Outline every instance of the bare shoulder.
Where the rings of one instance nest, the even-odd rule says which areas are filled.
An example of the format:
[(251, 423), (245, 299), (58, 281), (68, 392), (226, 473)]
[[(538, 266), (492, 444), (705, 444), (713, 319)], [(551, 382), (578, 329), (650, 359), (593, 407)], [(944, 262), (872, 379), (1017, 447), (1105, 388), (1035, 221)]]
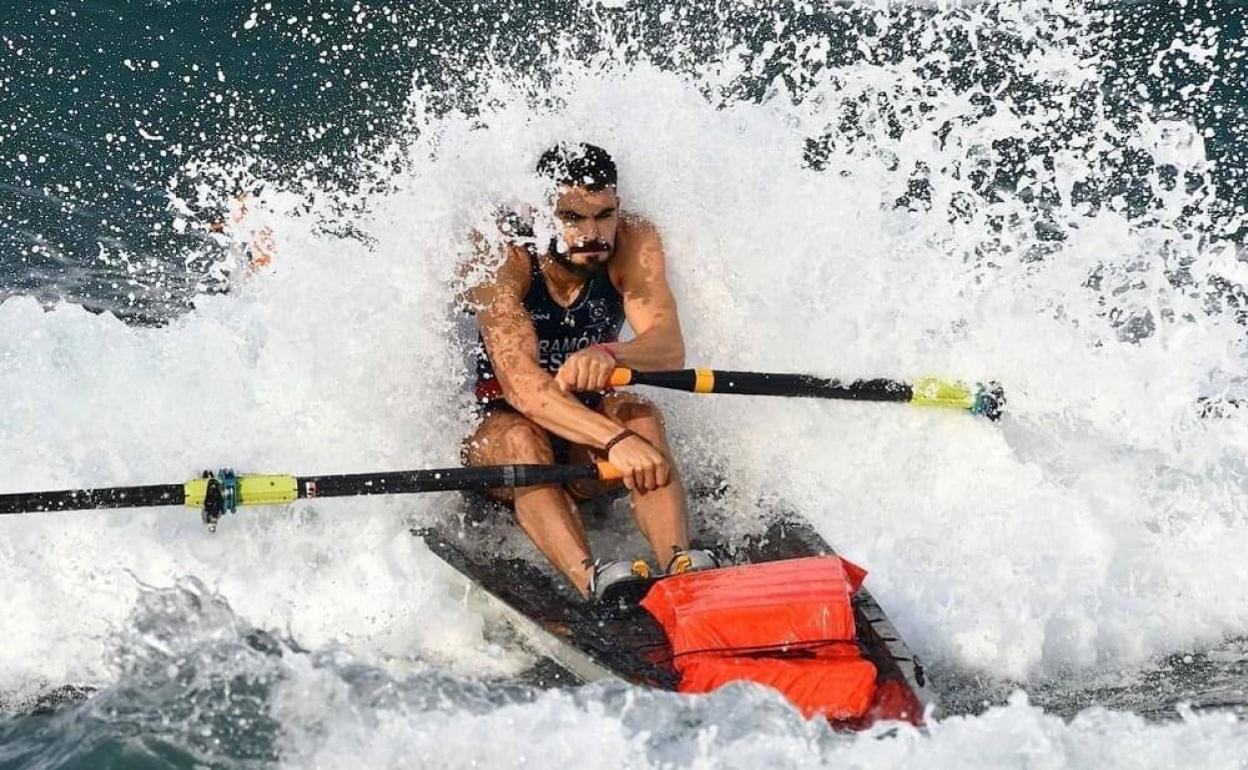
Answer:
[(617, 239), (616, 259), (612, 260), (618, 285), (624, 286), (634, 280), (646, 277), (651, 279), (664, 273), (665, 257), (661, 236), (657, 228), (651, 221), (640, 215), (622, 211)]
[(501, 299), (521, 299), (528, 290), (530, 277), (528, 252), (521, 246), (513, 244), (503, 245), (501, 254), (485, 245), (486, 241), (480, 234), (474, 232), (471, 236), (474, 248), (474, 254), (467, 264), (463, 278), (465, 286), (464, 297), (470, 308), (476, 311), (488, 309)]
[(610, 264), (613, 282), (626, 297), (653, 292), (655, 288), (666, 287), (668, 280), (666, 273), (666, 258), (663, 251), (663, 239), (659, 235), (659, 230), (647, 218), (623, 211), (620, 215), (620, 229), (615, 242), (615, 256)]
[(636, 213), (623, 210), (620, 215), (620, 244), (621, 248), (639, 249), (646, 245), (661, 241), (658, 229), (648, 218)]

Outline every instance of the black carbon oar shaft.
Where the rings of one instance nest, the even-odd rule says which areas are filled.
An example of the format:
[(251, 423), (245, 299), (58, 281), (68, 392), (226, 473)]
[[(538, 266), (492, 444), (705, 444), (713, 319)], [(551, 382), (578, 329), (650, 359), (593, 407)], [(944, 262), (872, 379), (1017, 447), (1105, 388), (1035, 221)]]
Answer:
[[(350, 496), (518, 487), (562, 483), (582, 479), (606, 480), (620, 478), (618, 470), (606, 463), (570, 466), (520, 465), (461, 467), (390, 472), (299, 477), (287, 475), (241, 475), (236, 480), (236, 505), (267, 505), (288, 503), (301, 498)], [(77, 510), (150, 507), (174, 505), (203, 506), (211, 484), (221, 485), (221, 480), (203, 477), (180, 484), (137, 486), (0, 494), (0, 514), (14, 514)]]
[(906, 403), (917, 406), (938, 407), (960, 409), (995, 420), (999, 418), (1005, 405), (1005, 394), (1000, 385), (994, 382), (978, 384), (973, 389), (960, 382), (946, 381), (931, 377), (921, 378), (912, 383), (888, 379), (875, 379), (844, 381), (805, 374), (771, 373), (700, 369), (646, 372), (617, 368), (609, 381), (612, 386), (642, 385), (690, 392), (763, 396), (800, 397), (863, 401)]
[(466, 467), (386, 473), (372, 473), (298, 477), (298, 496), (302, 498), (415, 493), (422, 492), (521, 487), (548, 484), (560, 484), (575, 480), (613, 478), (613, 472), (592, 464), (572, 466), (517, 465)]
[(181, 505), (184, 498), (184, 484), (179, 484), (156, 485), (67, 490), (27, 493), (0, 494), (0, 514), (14, 514), (36, 512)]
[(846, 382), (803, 374), (771, 373), (690, 369), (664, 372), (632, 372), (628, 384), (642, 385), (702, 393), (803, 397), (855, 400), (906, 402), (911, 401), (912, 389), (908, 383), (885, 379), (861, 380)]

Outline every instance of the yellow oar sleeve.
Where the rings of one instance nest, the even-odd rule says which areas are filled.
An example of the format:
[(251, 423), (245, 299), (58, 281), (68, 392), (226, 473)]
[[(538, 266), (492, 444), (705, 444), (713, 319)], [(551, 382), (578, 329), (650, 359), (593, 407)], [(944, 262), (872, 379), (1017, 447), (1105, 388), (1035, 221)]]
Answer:
[(971, 409), (975, 404), (975, 397), (964, 383), (943, 381), (933, 377), (925, 377), (917, 380), (912, 384), (912, 395), (910, 403), (919, 406), (927, 406), (966, 409)]
[[(268, 505), (292, 502), (298, 499), (297, 479), (293, 476), (285, 475), (247, 475), (238, 477), (238, 505)], [(202, 507), (206, 496), (208, 480), (201, 478), (189, 481), (184, 486), (184, 505), (191, 507)]]

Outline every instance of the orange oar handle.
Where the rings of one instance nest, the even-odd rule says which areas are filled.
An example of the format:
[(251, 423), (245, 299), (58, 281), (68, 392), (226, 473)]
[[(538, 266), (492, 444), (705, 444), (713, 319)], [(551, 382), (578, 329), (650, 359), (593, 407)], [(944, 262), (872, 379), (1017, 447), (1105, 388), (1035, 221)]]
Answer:
[(623, 475), (621, 471), (609, 462), (597, 462), (596, 465), (598, 469), (599, 479), (603, 481), (618, 480), (622, 479)]
[(615, 368), (609, 381), (609, 385), (613, 387), (621, 387), (630, 385), (633, 381), (633, 371), (626, 368)]
[(665, 371), (638, 371), (626, 368), (615, 368), (609, 380), (610, 387), (619, 387), (641, 385), (698, 393), (721, 392), (716, 390), (716, 371), (708, 369), (688, 369)]

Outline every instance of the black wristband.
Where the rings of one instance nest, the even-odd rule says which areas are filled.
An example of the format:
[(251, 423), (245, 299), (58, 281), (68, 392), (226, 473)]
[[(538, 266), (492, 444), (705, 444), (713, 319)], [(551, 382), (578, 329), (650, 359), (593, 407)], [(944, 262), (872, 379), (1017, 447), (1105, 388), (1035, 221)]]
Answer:
[(636, 433), (629, 429), (625, 428), (605, 444), (603, 449), (604, 453), (608, 455), (613, 447), (620, 442), (632, 436), (637, 436)]

